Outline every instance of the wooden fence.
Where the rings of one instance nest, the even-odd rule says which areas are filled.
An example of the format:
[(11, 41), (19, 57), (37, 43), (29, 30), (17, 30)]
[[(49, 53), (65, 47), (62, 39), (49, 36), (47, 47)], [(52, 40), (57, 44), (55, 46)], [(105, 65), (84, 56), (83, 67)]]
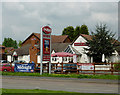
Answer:
[[(120, 63), (51, 63), (51, 72), (54, 73), (62, 73), (60, 74), (66, 73), (64, 74), (69, 73), (84, 74), (95, 74), (93, 75), (98, 74), (107, 74), (116, 75), (120, 75)], [(49, 64), (47, 63), (43, 63), (43, 72), (48, 72), (49, 70)], [(40, 68), (40, 63), (37, 63), (36, 66)], [(67, 64), (77, 64), (73, 66), (74, 65), (68, 65), (67, 67)], [(39, 71), (39, 69), (35, 68), (35, 71)]]

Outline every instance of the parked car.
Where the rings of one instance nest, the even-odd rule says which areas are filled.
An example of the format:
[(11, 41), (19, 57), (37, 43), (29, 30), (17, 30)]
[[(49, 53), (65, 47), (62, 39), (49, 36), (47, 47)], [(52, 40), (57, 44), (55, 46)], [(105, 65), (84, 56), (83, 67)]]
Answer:
[[(68, 73), (77, 72), (77, 64), (72, 63), (74, 64), (63, 64), (63, 73)], [(62, 69), (62, 67), (58, 67), (55, 71), (54, 69), (54, 73), (61, 73)]]
[(26, 63), (26, 61), (20, 60), (15, 60), (12, 64), (12, 66), (15, 66), (15, 63)]
[(4, 64), (0, 64), (0, 71), (5, 71), (6, 72), (7, 71), (12, 72), (10, 71), (14, 72), (14, 67), (9, 64), (3, 63)]
[(0, 63), (9, 63), (9, 61), (5, 60), (0, 60)]

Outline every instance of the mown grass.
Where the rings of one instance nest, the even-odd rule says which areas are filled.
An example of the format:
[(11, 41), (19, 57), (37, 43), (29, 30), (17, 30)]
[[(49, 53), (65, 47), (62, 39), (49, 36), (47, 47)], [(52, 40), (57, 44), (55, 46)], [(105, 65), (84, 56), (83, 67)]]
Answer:
[(33, 89), (2, 89), (2, 95), (114, 95), (116, 94), (112, 94), (108, 93), (110, 94), (98, 93), (81, 93), (73, 92), (61, 91), (57, 91), (47, 90)]
[(2, 72), (2, 75), (6, 75), (15, 76), (32, 76), (45, 77), (58, 77), (71, 78), (82, 78), (95, 79), (112, 79), (117, 80), (118, 79), (118, 75), (92, 75), (78, 74), (53, 74), (43, 73), (43, 75), (40, 75), (40, 73), (32, 73), (18, 72)]

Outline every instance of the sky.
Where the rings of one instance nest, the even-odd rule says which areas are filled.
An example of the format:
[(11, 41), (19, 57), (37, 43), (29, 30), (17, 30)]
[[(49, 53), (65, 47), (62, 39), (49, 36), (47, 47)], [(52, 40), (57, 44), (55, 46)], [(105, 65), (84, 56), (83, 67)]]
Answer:
[(84, 24), (88, 26), (89, 32), (93, 31), (95, 30), (95, 26), (100, 23), (107, 24), (108, 28), (114, 33), (116, 33), (116, 39), (118, 35), (118, 1), (116, 0), (106, 0), (106, 2), (101, 0), (102, 1), (96, 0), (89, 0), (89, 3), (88, 0), (79, 0), (81, 1), (77, 0), (73, 1), (74, 0), (63, 0), (59, 1), (53, 0), (50, 2), (47, 1), (49, 0), (44, 0), (44, 2), (38, 0), (30, 1), (22, 1), (22, 2), (18, 0), (9, 0), (9, 3), (7, 0), (3, 0), (5, 1), (0, 2), (0, 14), (3, 14), (1, 15), (0, 16), (0, 30), (3, 32), (0, 32), (0, 38), (1, 38), (2, 35), (2, 39), (0, 39), (0, 40), (0, 44), (6, 36), (7, 39), (8, 37), (13, 38), (13, 39), (18, 41), (21, 40), (23, 41), (34, 32), (35, 33), (40, 33), (40, 28), (45, 25), (50, 24), (50, 25), (52, 29), (52, 35), (61, 35), (64, 28), (65, 28), (68, 26), (72, 26), (75, 28), (76, 26), (80, 26)]

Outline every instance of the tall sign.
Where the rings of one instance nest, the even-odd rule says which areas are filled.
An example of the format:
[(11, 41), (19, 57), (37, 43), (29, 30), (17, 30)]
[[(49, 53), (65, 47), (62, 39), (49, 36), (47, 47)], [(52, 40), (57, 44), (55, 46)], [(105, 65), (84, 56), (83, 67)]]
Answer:
[(41, 76), (42, 74), (42, 66), (43, 68), (42, 63), (44, 61), (48, 61), (49, 63), (49, 75), (51, 72), (51, 34), (52, 30), (49, 26), (45, 26), (41, 28), (41, 43), (40, 48), (41, 46), (41, 59), (40, 68), (41, 66), (40, 71)]

